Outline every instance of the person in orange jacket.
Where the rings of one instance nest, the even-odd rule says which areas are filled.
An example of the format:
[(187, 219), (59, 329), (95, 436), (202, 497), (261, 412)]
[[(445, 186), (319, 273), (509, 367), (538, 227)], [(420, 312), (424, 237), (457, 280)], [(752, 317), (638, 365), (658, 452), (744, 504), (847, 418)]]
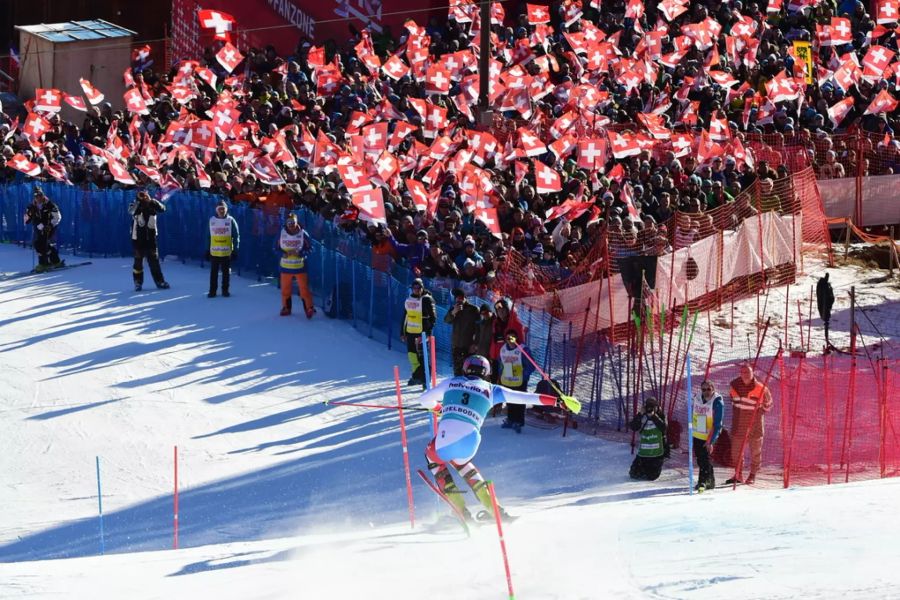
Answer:
[(752, 366), (745, 362), (740, 367), (740, 376), (731, 381), (730, 392), (733, 408), (731, 433), (733, 437), (731, 448), (735, 475), (725, 482), (728, 484), (740, 483), (738, 476), (742, 469), (745, 446), (750, 448), (750, 473), (743, 483), (750, 484), (754, 483), (761, 464), (764, 429), (764, 414), (772, 408), (773, 400), (770, 392), (766, 386), (755, 378)]
[(292, 306), (292, 295), (293, 279), (297, 280), (299, 294), (303, 302), (306, 315), (310, 320), (315, 313), (313, 298), (309, 288), (307, 270), (307, 260), (312, 248), (309, 237), (299, 224), (297, 215), (291, 211), (288, 216), (279, 238), (279, 247), (282, 252), (282, 256), (280, 260), (280, 281), (282, 300), (281, 316), (287, 316), (291, 314)]

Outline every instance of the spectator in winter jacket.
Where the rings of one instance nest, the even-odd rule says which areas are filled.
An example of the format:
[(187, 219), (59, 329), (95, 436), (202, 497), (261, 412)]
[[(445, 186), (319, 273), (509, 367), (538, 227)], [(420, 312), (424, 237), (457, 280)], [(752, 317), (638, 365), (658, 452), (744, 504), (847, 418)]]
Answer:
[(639, 441), (638, 452), (630, 468), (629, 474), (632, 479), (655, 481), (659, 476), (665, 459), (665, 444), (667, 425), (665, 415), (659, 408), (658, 402), (653, 396), (645, 399), (643, 410), (635, 415), (629, 424), (631, 430), (639, 433)]
[(417, 274), (421, 273), (421, 265), (425, 258), (429, 253), (430, 246), (428, 242), (428, 235), (426, 230), (419, 230), (416, 235), (416, 242), (411, 244), (405, 244), (396, 241), (388, 228), (389, 241), (395, 251), (399, 256), (407, 259), (410, 270)]
[(133, 278), (136, 291), (141, 291), (144, 279), (143, 262), (145, 256), (157, 289), (169, 289), (169, 285), (165, 280), (161, 270), (157, 242), (157, 215), (165, 212), (166, 208), (161, 202), (151, 198), (146, 191), (140, 191), (129, 206), (129, 212), (132, 216), (133, 221), (131, 231), (131, 235), (134, 254)]
[(720, 394), (716, 393), (714, 384), (710, 381), (704, 381), (701, 385), (701, 393), (699, 397), (694, 397), (692, 402), (693, 428), (693, 453), (696, 457), (699, 469), (698, 483), (695, 489), (699, 491), (716, 488), (714, 471), (710, 457), (714, 446), (722, 431), (724, 415), (724, 402)]
[(484, 304), (479, 307), (479, 315), (478, 330), (476, 342), (477, 348), (477, 354), (487, 357), (489, 356), (491, 347), (493, 343), (493, 328), (495, 317), (489, 304)]
[(416, 278), (411, 285), (411, 293), (404, 303), (405, 313), (401, 330), (401, 340), (407, 344), (407, 354), (411, 369), (411, 376), (406, 385), (425, 385), (425, 369), (422, 333), (426, 333), (426, 337), (431, 335), (436, 319), (435, 307), (433, 298), (429, 292), (425, 290), (422, 279)]
[(38, 256), (39, 263), (34, 271), (40, 272), (53, 268), (64, 266), (65, 262), (60, 260), (56, 246), (55, 239), (57, 228), (61, 220), (61, 213), (57, 205), (47, 198), (42, 189), (36, 186), (33, 192), (33, 202), (27, 207), (24, 217), (25, 224), (30, 224), (34, 227), (33, 247)]
[(736, 474), (725, 483), (728, 484), (740, 483), (739, 479), (743, 466), (744, 451), (747, 446), (750, 450), (750, 473), (743, 483), (752, 484), (761, 465), (763, 439), (764, 435), (764, 414), (772, 408), (773, 400), (767, 387), (755, 378), (753, 369), (750, 363), (743, 363), (740, 368), (740, 376), (731, 381), (730, 392), (733, 407), (731, 432), (732, 438), (732, 456)]
[(506, 340), (507, 332), (512, 331), (516, 334), (516, 339), (523, 343), (525, 339), (525, 332), (523, 327), (514, 308), (512, 300), (507, 297), (503, 297), (495, 303), (494, 307), (495, 311), (495, 316), (493, 324), (493, 339), (490, 350), (489, 358), (495, 365), (500, 355), (500, 350)]
[(458, 376), (463, 374), (462, 370), (463, 362), (467, 356), (478, 353), (477, 341), (479, 329), (479, 310), (467, 300), (464, 292), (459, 288), (455, 288), (451, 291), (455, 302), (444, 318), (444, 322), (452, 325), (451, 342), (451, 347), (454, 375)]

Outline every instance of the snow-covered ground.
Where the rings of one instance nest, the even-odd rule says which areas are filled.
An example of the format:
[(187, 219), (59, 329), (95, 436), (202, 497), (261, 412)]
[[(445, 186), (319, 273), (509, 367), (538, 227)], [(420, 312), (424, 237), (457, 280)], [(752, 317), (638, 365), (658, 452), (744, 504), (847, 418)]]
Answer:
[[(279, 297), (274, 287), (241, 278), (233, 279), (233, 298), (205, 298), (206, 270), (169, 261), (163, 265), (172, 290), (133, 293), (128, 259), (95, 259), (93, 265), (0, 283), (0, 598), (409, 598), (507, 598), (506, 582), (495, 528), (482, 525), (468, 539), (443, 507), (414, 475), (416, 528), (410, 529), (396, 411), (324, 406), (324, 401), (394, 403), (393, 364), (406, 374), (405, 355), (375, 343), (338, 320), (278, 317)], [(530, 428), (518, 436), (489, 419), (477, 464), (495, 483), (501, 502), (521, 518), (505, 530), (516, 598), (893, 598), (900, 582), (892, 560), (900, 557), (900, 525), (894, 513), (900, 481), (889, 480), (819, 488), (776, 490), (742, 487), (689, 496), (684, 470), (667, 469), (659, 481), (647, 484), (628, 481), (629, 447), (582, 434)], [(869, 316), (887, 338), (897, 332), (896, 288), (887, 282), (876, 288), (859, 283), (860, 300), (871, 296)], [(421, 467), (430, 424), (422, 414), (409, 414), (412, 468)], [(0, 272), (9, 273), (31, 268), (31, 251), (0, 245)], [(180, 550), (173, 550), (173, 447), (179, 447)], [(838, 298), (834, 335), (844, 335), (840, 289), (865, 273), (847, 269), (832, 272)], [(102, 471), (105, 555), (101, 557), (95, 457)], [(735, 306), (736, 319), (755, 319), (755, 300)]]

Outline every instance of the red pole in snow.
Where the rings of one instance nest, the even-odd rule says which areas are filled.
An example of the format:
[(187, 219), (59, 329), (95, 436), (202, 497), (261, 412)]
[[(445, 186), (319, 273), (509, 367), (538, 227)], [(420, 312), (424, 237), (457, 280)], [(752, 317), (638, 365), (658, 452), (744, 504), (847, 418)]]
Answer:
[(402, 397), (399, 374), (399, 367), (395, 365), (394, 370), (395, 383), (397, 399), (397, 408), (399, 416), (401, 437), (401, 442), (405, 474), (411, 528), (414, 528), (415, 521), (414, 512), (414, 505), (412, 489), (406, 429), (403, 410)]
[(496, 522), (503, 561), (507, 580), (509, 600), (515, 599), (508, 558), (506, 549), (500, 514), (494, 488), (492, 481), (488, 481), (487, 485), (491, 498), (493, 510)]
[(178, 455), (177, 444), (174, 448), (174, 510), (173, 521), (174, 531), (173, 548), (178, 549), (179, 518), (178, 497)]

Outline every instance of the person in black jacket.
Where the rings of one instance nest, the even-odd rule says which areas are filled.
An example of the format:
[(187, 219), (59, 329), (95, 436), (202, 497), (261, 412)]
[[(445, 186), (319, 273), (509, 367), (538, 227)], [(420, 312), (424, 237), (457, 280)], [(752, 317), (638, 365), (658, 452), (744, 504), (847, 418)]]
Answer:
[(464, 291), (459, 288), (455, 288), (451, 291), (454, 298), (454, 305), (446, 314), (444, 322), (452, 325), (451, 346), (454, 376), (463, 375), (462, 367), (465, 359), (472, 354), (477, 354), (478, 347), (477, 345), (479, 329), (479, 309), (467, 301)]
[(664, 460), (667, 422), (664, 413), (659, 408), (658, 401), (652, 396), (645, 399), (643, 410), (635, 415), (629, 424), (630, 429), (640, 434), (638, 452), (631, 466), (629, 474), (632, 479), (655, 481), (660, 475)]
[(47, 198), (40, 187), (35, 187), (33, 193), (33, 202), (27, 207), (24, 219), (26, 224), (31, 224), (34, 228), (33, 247), (38, 256), (39, 263), (35, 271), (42, 272), (52, 268), (57, 268), (65, 265), (64, 261), (60, 260), (56, 246), (55, 239), (57, 228), (61, 220), (61, 214), (57, 205)]
[(160, 202), (151, 198), (146, 191), (141, 191), (128, 207), (133, 219), (131, 230), (131, 235), (134, 254), (133, 278), (136, 291), (141, 291), (144, 279), (143, 262), (145, 256), (157, 289), (169, 289), (169, 285), (165, 280), (161, 270), (157, 244), (157, 215), (164, 212), (167, 208)]
[(422, 279), (416, 277), (411, 286), (411, 293), (404, 303), (405, 313), (401, 330), (401, 341), (405, 341), (412, 374), (406, 385), (425, 385), (425, 375), (424, 352), (422, 346), (422, 332), (430, 336), (436, 321), (434, 300), (430, 293), (425, 290)]

